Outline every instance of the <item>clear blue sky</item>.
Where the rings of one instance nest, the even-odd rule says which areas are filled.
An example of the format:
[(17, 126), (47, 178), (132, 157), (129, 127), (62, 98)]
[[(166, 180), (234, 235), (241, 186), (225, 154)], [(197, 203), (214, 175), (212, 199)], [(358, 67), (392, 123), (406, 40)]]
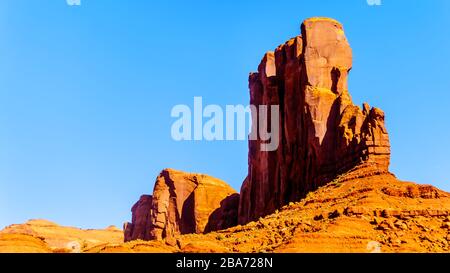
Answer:
[(169, 113), (175, 104), (193, 104), (193, 96), (202, 96), (205, 104), (247, 104), (249, 99), (247, 85), (248, 72), (255, 70), (263, 54), (300, 32), (300, 22), (308, 17), (321, 16), (333, 17), (343, 23), (354, 52), (354, 66), (350, 79), (350, 91), (356, 104), (366, 101), (385, 110), (392, 143), (392, 170), (401, 179), (431, 184), (450, 191), (450, 68), (450, 0), (382, 0), (382, 7), (367, 6), (366, 0), (326, 1), (194, 1), (82, 0), (80, 7), (69, 7), (64, 0), (1, 0), (0, 5), (0, 227), (32, 218), (45, 218), (65, 225), (99, 228), (114, 224), (119, 226), (131, 217), (130, 208), (142, 193), (151, 193), (155, 179), (160, 170), (166, 167), (209, 174), (225, 180), (238, 191), (247, 171), (247, 142), (174, 142), (169, 134), (173, 120)]

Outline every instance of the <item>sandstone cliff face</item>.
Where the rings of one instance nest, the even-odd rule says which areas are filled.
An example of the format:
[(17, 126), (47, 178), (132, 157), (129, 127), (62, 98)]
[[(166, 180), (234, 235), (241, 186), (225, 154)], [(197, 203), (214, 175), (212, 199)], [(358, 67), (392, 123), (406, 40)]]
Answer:
[(157, 179), (152, 196), (144, 196), (133, 206), (132, 211), (133, 215), (132, 222), (125, 225), (125, 241), (129, 241), (138, 239), (147, 240), (161, 240), (172, 241), (178, 235), (192, 233), (202, 233), (227, 228), (237, 224), (237, 212), (239, 201), (239, 196), (231, 187), (221, 180), (206, 175), (196, 174), (191, 174), (170, 169), (166, 169), (161, 172)]
[[(73, 227), (61, 226), (55, 223), (46, 220), (38, 219), (34, 219), (22, 224), (14, 224), (6, 227), (0, 231), (0, 252), (5, 251), (14, 245), (13, 241), (17, 240), (17, 244), (18, 250), (12, 252), (34, 252), (35, 250), (28, 250), (28, 243), (36, 247), (36, 242), (43, 241), (38, 244), (44, 244), (46, 247), (40, 250), (47, 252), (81, 252), (88, 248), (108, 244), (117, 244), (123, 242), (123, 231), (113, 226), (103, 229), (82, 229)], [(20, 246), (26, 247), (21, 251)], [(6, 249), (2, 247), (7, 247)]]
[(243, 224), (270, 213), (292, 201), (298, 201), (309, 192), (331, 181), (338, 176), (363, 163), (370, 163), (378, 173), (388, 173), (390, 154), (389, 138), (384, 123), (384, 113), (380, 109), (370, 108), (367, 103), (361, 108), (353, 104), (348, 89), (347, 81), (349, 72), (352, 66), (352, 51), (344, 33), (342, 25), (334, 20), (326, 18), (312, 18), (303, 23), (301, 29), (302, 35), (289, 40), (274, 51), (266, 54), (258, 68), (258, 72), (249, 75), (250, 101), (252, 105), (280, 105), (279, 130), (280, 145), (277, 151), (270, 152), (260, 151), (261, 140), (249, 141), (249, 169), (248, 176), (242, 185), (239, 209), (239, 223)]
[(151, 223), (151, 216), (152, 200), (152, 196), (148, 195), (142, 195), (136, 204), (131, 208), (132, 214), (132, 223), (126, 223), (124, 226), (124, 240), (127, 241), (138, 240), (136, 239), (149, 240), (150, 238), (150, 232), (149, 227)]

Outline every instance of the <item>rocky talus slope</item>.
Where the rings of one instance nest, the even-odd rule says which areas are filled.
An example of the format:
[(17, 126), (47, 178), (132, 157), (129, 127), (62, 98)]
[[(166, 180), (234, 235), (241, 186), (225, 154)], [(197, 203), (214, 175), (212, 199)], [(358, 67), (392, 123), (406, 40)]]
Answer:
[(98, 247), (88, 250), (94, 252), (156, 252), (160, 251), (183, 252), (295, 252), (357, 252), (361, 253), (380, 252), (450, 252), (450, 194), (439, 190), (431, 186), (400, 181), (388, 172), (380, 173), (375, 166), (369, 164), (354, 169), (315, 191), (311, 192), (302, 201), (288, 204), (270, 215), (252, 222), (227, 229), (206, 234), (192, 234), (176, 236), (177, 244), (171, 247), (161, 241), (136, 241), (123, 244)]
[[(361, 252), (450, 252), (450, 194), (430, 186), (401, 181), (388, 172), (380, 173), (377, 167), (368, 163), (364, 166), (357, 167), (324, 186), (310, 193), (301, 201), (288, 204), (271, 214), (247, 224), (205, 234), (179, 234), (174, 237), (175, 243), (161, 240), (136, 240), (124, 243), (113, 240), (83, 248), (82, 252), (97, 253), (117, 252), (146, 253), (171, 252), (230, 252), (239, 253), (256, 252)], [(51, 248), (38, 234), (32, 235), (0, 232), (0, 252), (59, 252), (60, 248)]]

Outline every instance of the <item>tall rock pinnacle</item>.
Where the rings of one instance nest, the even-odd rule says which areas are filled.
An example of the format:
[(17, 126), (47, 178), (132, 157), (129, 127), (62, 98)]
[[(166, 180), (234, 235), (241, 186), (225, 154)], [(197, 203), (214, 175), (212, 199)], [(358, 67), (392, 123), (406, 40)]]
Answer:
[(367, 172), (388, 172), (390, 157), (390, 146), (389, 139), (384, 123), (384, 113), (379, 109), (370, 107), (365, 103), (362, 108), (354, 105), (349, 94), (347, 81), (349, 72), (352, 67), (352, 51), (340, 23), (330, 18), (312, 18), (303, 22), (301, 29), (302, 35), (289, 40), (274, 51), (266, 53), (256, 73), (251, 73), (249, 78), (250, 98), (251, 105), (280, 105), (279, 133), (280, 145), (277, 151), (270, 152), (260, 151), (261, 140), (249, 141), (249, 169), (248, 176), (242, 185), (239, 209), (239, 223), (243, 224), (268, 214), (292, 201), (298, 201), (309, 192), (331, 181), (340, 175), (358, 166), (364, 166)]

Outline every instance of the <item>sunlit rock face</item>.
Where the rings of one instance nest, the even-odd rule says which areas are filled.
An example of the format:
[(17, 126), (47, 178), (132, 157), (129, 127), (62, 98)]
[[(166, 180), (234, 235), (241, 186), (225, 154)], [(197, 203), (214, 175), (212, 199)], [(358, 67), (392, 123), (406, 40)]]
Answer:
[(132, 222), (125, 224), (124, 233), (125, 241), (140, 240), (165, 240), (172, 243), (179, 234), (202, 233), (228, 228), (237, 225), (237, 211), (239, 203), (239, 194), (223, 181), (207, 175), (188, 173), (171, 169), (164, 169), (157, 178), (152, 195), (143, 195), (140, 199), (132, 208)]
[(379, 173), (388, 172), (390, 157), (390, 144), (384, 121), (384, 113), (379, 109), (370, 107), (365, 103), (362, 108), (354, 105), (348, 91), (348, 76), (352, 66), (352, 51), (341, 24), (333, 19), (325, 18), (312, 18), (303, 22), (300, 36), (291, 39), (271, 52), (266, 53), (261, 62), (256, 73), (251, 73), (249, 78), (250, 100), (251, 105), (280, 105), (279, 128), (280, 145), (276, 151), (268, 152), (260, 150), (262, 140), (249, 141), (249, 165), (248, 176), (242, 185), (239, 209), (239, 223), (243, 224), (268, 214), (292, 201), (298, 201), (309, 192), (331, 181), (340, 175), (362, 164)]

